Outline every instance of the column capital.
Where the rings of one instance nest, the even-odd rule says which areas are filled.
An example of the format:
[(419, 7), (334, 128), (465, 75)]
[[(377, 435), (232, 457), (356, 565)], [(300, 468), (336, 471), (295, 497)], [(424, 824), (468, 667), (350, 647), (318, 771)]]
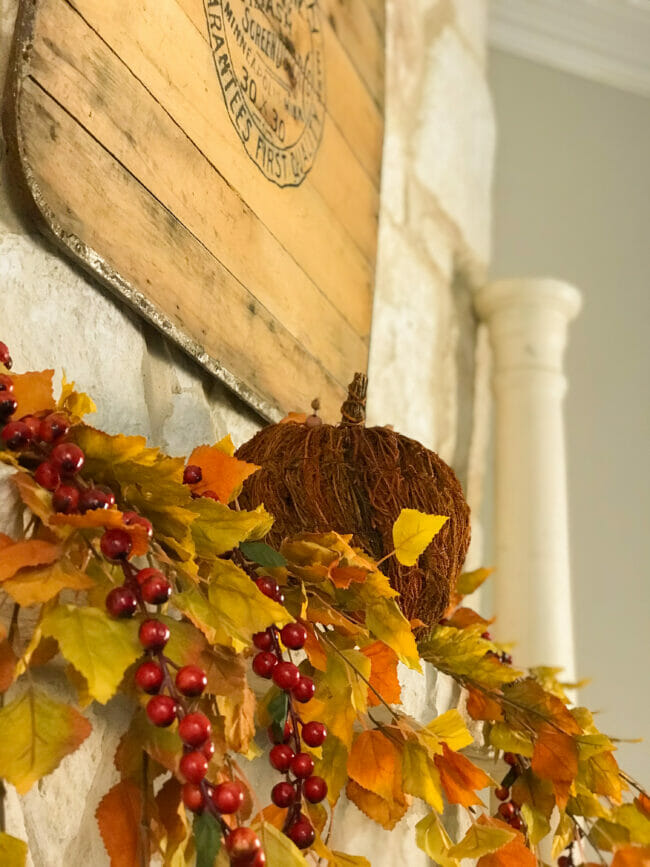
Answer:
[(488, 283), (477, 292), (475, 298), (475, 308), (482, 321), (487, 321), (500, 313), (533, 306), (554, 310), (563, 315), (569, 323), (580, 311), (582, 304), (582, 296), (579, 290), (568, 282), (553, 278), (526, 277), (499, 280)]

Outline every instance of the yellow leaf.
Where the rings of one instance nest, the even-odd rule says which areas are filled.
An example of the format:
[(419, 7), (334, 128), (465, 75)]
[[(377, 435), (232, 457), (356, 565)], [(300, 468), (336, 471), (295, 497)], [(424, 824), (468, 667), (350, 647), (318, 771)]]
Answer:
[[(341, 657), (333, 653), (327, 658), (327, 667), (324, 673), (318, 672), (314, 678), (316, 685), (315, 697), (301, 709), (301, 715), (305, 721), (319, 720), (325, 724), (329, 732), (334, 735), (348, 748), (351, 744), (353, 726), (358, 714), (352, 702), (353, 690), (357, 679)], [(360, 660), (370, 669), (370, 665), (368, 660), (359, 653)]]
[(0, 863), (5, 867), (25, 867), (28, 851), (27, 844), (23, 841), (4, 832), (0, 832)]
[(521, 813), (527, 830), (527, 834), (530, 842), (535, 845), (541, 841), (550, 831), (550, 822), (548, 817), (544, 815), (537, 809), (528, 804), (521, 805)]
[(0, 710), (0, 776), (14, 785), (20, 794), (25, 794), (35, 782), (55, 769), (64, 757), (77, 749), (91, 732), (90, 722), (71, 706), (54, 701), (46, 693), (30, 688)]
[(231, 550), (244, 541), (255, 541), (266, 535), (272, 526), (273, 520), (262, 505), (251, 511), (236, 511), (223, 504), (207, 498), (201, 498), (194, 501), (188, 508), (196, 517), (190, 527), (198, 555), (203, 558), (214, 559)]
[(497, 688), (521, 677), (522, 672), (510, 666), (501, 664), (494, 655), (488, 655), (493, 647), (491, 643), (481, 638), (482, 626), (477, 624), (464, 629), (442, 626), (435, 627), (418, 645), (421, 657), (442, 671), (454, 677), (468, 678), (486, 688)]
[(429, 743), (435, 752), (443, 752), (439, 742), (445, 742), (450, 749), (457, 751), (466, 747), (473, 743), (473, 738), (457, 708), (452, 708), (434, 719), (418, 732), (420, 739)]
[(333, 807), (338, 800), (341, 791), (345, 785), (348, 777), (347, 770), (348, 749), (345, 744), (330, 731), (322, 747), (322, 758), (317, 760), (314, 773), (322, 777), (328, 785), (327, 800)]
[(574, 825), (569, 815), (564, 812), (562, 812), (557, 826), (554, 833), (551, 855), (554, 861), (574, 839)]
[(499, 849), (515, 838), (515, 832), (501, 827), (488, 826), (483, 824), (472, 824), (461, 841), (449, 850), (449, 856), (459, 859), (469, 858), (476, 859)]
[(248, 687), (241, 696), (233, 697), (226, 695), (218, 697), (217, 701), (219, 712), (223, 719), (224, 725), (224, 734), (226, 745), (229, 750), (243, 754), (248, 752), (251, 742), (255, 735), (255, 724), (254, 720), (256, 703), (255, 695)]
[(385, 800), (392, 800), (396, 776), (401, 774), (401, 754), (393, 740), (388, 739), (381, 731), (372, 730), (360, 733), (352, 746), (348, 759), (348, 774), (350, 778), (366, 789), (378, 795)]
[(75, 382), (66, 382), (65, 374), (62, 381), (61, 393), (56, 407), (58, 411), (63, 411), (71, 417), (73, 422), (77, 423), (82, 420), (83, 416), (96, 412), (96, 406), (94, 402), (87, 394), (74, 391)]
[(443, 812), (444, 806), (439, 772), (424, 747), (415, 741), (407, 740), (404, 746), (402, 761), (402, 771), (404, 788), (406, 792), (423, 800), (439, 813)]
[(37, 372), (28, 372), (21, 374), (12, 374), (11, 378), (14, 386), (13, 398), (19, 403), (14, 415), (15, 419), (28, 415), (53, 410), (55, 406), (52, 389), (52, 382), (54, 370), (45, 370)]
[(266, 861), (267, 867), (308, 867), (307, 861), (292, 841), (283, 833), (267, 822), (263, 822), (259, 833), (262, 843), (262, 847), (266, 855)]
[[(361, 652), (370, 660), (371, 665), (369, 681), (371, 685), (382, 697), (388, 704), (398, 704), (401, 699), (401, 690), (397, 674), (397, 654), (382, 641), (377, 641), (362, 648)], [(370, 706), (376, 706), (381, 703), (371, 689), (368, 694), (368, 702)]]
[(459, 860), (448, 855), (452, 846), (452, 842), (438, 816), (432, 813), (416, 823), (416, 844), (422, 850), (437, 864), (441, 867), (459, 867)]
[(580, 779), (592, 793), (607, 796), (620, 803), (622, 792), (621, 781), (617, 762), (611, 752), (601, 752), (589, 757), (580, 767)]
[(505, 752), (512, 752), (526, 757), (531, 758), (533, 754), (533, 740), (526, 734), (511, 727), (506, 723), (498, 722), (490, 727), (489, 740), (490, 744), (496, 748)]
[(613, 815), (615, 821), (627, 828), (630, 832), (632, 842), (650, 846), (650, 818), (638, 808), (636, 804), (625, 804), (616, 808)]
[(87, 589), (93, 586), (93, 580), (83, 572), (75, 567), (68, 559), (64, 558), (49, 566), (37, 569), (25, 569), (3, 583), (2, 588), (7, 593), (21, 606), (28, 606), (46, 602), (55, 597), (62, 589), (81, 590)]
[(413, 509), (402, 509), (393, 526), (393, 538), (396, 559), (404, 566), (413, 566), (421, 555), (448, 520), (447, 516), (429, 515)]
[(18, 490), (19, 495), (22, 501), (43, 523), (47, 524), (50, 517), (53, 513), (52, 500), (52, 495), (47, 491), (35, 482), (32, 476), (24, 472), (20, 472), (10, 478)]
[(138, 620), (116, 620), (97, 608), (61, 605), (46, 614), (41, 624), (42, 633), (56, 639), (63, 655), (87, 680), (90, 695), (102, 704), (106, 703), (115, 693), (127, 668), (136, 661), (143, 652), (138, 640)]
[(177, 728), (164, 728), (153, 726), (146, 715), (144, 709), (138, 709), (131, 720), (129, 727), (122, 736), (115, 752), (114, 763), (122, 778), (129, 778), (140, 784), (142, 775), (143, 753), (145, 753), (164, 768), (175, 773), (177, 769), (181, 746)]
[(528, 808), (528, 813), (525, 817), (529, 835), (535, 844), (550, 832), (550, 826), (549, 821), (555, 805), (554, 791), (550, 781), (538, 777), (528, 768), (523, 774), (516, 779), (512, 787), (512, 798), (517, 803)]
[(202, 473), (202, 478), (200, 482), (190, 487), (196, 494), (204, 494), (207, 490), (215, 493), (220, 501), (227, 504), (241, 492), (243, 482), (260, 468), (256, 465), (247, 463), (230, 455), (223, 449), (223, 442), (214, 446), (203, 445), (195, 448), (188, 459), (188, 465), (200, 466)]
[(422, 670), (416, 642), (409, 623), (404, 616), (394, 600), (380, 597), (368, 603), (366, 609), (366, 625), (373, 635), (394, 650), (400, 660), (411, 669), (421, 672)]
[(483, 584), (488, 577), (493, 573), (494, 569), (490, 568), (480, 568), (473, 571), (462, 573), (458, 578), (456, 590), (462, 596), (470, 595)]
[(3, 545), (0, 549), (0, 583), (12, 577), (20, 570), (27, 567), (46, 565), (52, 563), (61, 556), (62, 549), (57, 545), (37, 539), (30, 539)]

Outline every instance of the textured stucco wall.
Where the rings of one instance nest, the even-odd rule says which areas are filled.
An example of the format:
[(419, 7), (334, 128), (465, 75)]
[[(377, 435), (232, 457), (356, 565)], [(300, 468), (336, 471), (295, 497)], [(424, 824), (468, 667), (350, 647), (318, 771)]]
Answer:
[[(485, 80), (485, 0), (392, 0), (388, 3), (386, 131), (375, 308), (371, 351), (369, 416), (372, 423), (388, 423), (439, 451), (458, 471), (475, 514), (480, 503), (487, 408), (485, 346), (477, 335), (471, 292), (481, 284), (489, 260), (490, 192), (494, 131), (491, 103)], [(2, 147), (0, 160), (0, 338), (9, 343), (18, 369), (62, 369), (97, 400), (99, 411), (92, 421), (108, 431), (143, 434), (175, 455), (229, 432), (241, 443), (261, 424), (254, 413), (76, 267), (69, 264), (22, 220), (11, 203)], [(107, 861), (93, 817), (99, 799), (115, 780), (111, 760), (125, 713), (119, 699), (88, 711), (95, 730), (81, 749), (21, 800), (10, 790), (7, 802), (7, 829), (29, 841), (34, 867), (59, 867), (63, 863), (102, 865)], [(415, 867), (428, 861), (415, 847), (412, 828), (421, 814), (417, 809), (392, 833), (383, 832), (350, 804), (339, 807), (333, 844), (368, 857), (376, 867), (407, 862)], [(430, 668), (425, 677), (404, 673), (408, 711), (427, 720), (459, 702), (457, 688)], [(0, 86), (4, 77), (17, 0), (4, 0), (0, 8)], [(472, 558), (480, 557), (480, 527), (475, 525)], [(0, 523), (9, 497), (5, 486), (0, 487)]]

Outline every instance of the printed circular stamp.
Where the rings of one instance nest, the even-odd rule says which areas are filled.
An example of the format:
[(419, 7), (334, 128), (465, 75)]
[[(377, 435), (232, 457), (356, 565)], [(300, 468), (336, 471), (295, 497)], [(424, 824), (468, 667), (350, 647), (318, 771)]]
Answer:
[(214, 62), (229, 117), (250, 158), (269, 180), (282, 187), (300, 185), (313, 165), (321, 140), (325, 116), (325, 74), (323, 41), (318, 0), (204, 0), (207, 23)]

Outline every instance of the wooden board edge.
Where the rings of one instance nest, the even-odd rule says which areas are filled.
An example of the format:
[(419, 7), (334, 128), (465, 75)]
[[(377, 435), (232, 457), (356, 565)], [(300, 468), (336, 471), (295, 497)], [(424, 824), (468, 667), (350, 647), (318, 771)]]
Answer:
[(286, 409), (255, 391), (213, 357), (196, 341), (183, 332), (153, 303), (134, 286), (126, 280), (97, 252), (72, 233), (68, 232), (59, 224), (26, 160), (20, 118), (20, 108), (22, 81), (28, 75), (37, 5), (33, 0), (20, 0), (9, 60), (2, 112), (2, 126), (7, 145), (7, 169), (12, 181), (9, 192), (19, 212), (65, 255), (178, 346), (204, 369), (229, 388), (238, 397), (266, 421), (276, 422), (285, 415)]

